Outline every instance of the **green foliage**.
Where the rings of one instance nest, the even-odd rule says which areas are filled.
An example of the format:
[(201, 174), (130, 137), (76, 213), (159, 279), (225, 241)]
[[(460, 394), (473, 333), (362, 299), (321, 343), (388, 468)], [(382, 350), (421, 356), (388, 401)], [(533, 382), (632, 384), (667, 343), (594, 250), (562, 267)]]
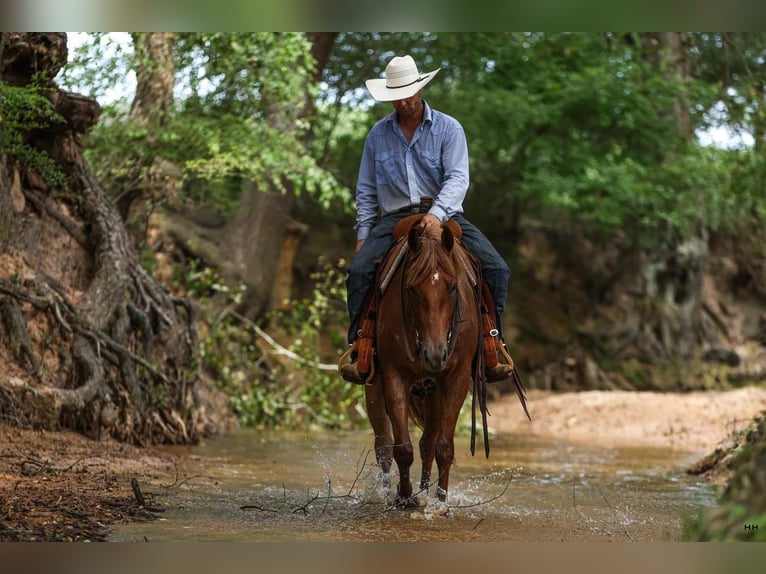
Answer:
[[(444, 98), (444, 107), (463, 120), (472, 150), (473, 197), (468, 200), (472, 207), (488, 204), (509, 210), (509, 196), (527, 212), (582, 220), (596, 231), (610, 235), (641, 213), (661, 225), (667, 193), (652, 177), (660, 177), (663, 158), (678, 147), (679, 137), (673, 133), (672, 123), (658, 119), (670, 105), (675, 89), (650, 72), (648, 63), (633, 49), (621, 43), (609, 44), (601, 34), (508, 34), (505, 43), (492, 44), (479, 66), (464, 67)], [(448, 37), (450, 49), (460, 50), (466, 40)], [(645, 236), (654, 237), (657, 229), (638, 228)]]
[[(690, 76), (682, 79), (666, 73), (638, 34), (599, 33), (349, 34), (342, 35), (325, 77), (337, 101), (343, 100), (369, 108), (363, 80), (380, 75), (393, 53), (411, 53), (424, 71), (442, 66), (438, 79), (429, 84), (424, 96), (434, 107), (458, 118), (466, 129), (471, 157), (471, 188), (464, 204), (469, 217), (491, 235), (504, 236), (522, 215), (544, 220), (576, 222), (594, 235), (608, 237), (619, 232), (638, 245), (654, 248), (706, 229), (740, 229), (762, 222), (764, 206), (762, 155), (751, 149), (734, 151), (701, 147), (683, 137), (674, 110), (683, 95), (695, 130), (728, 121), (736, 130), (763, 133), (762, 87), (764, 83), (763, 53), (766, 46), (765, 34), (690, 34), (687, 48)], [(346, 131), (345, 140), (335, 135), (346, 151), (337, 163), (339, 180), (354, 183), (363, 134), (355, 134), (352, 142)], [(392, 108), (384, 104), (371, 107), (367, 127)], [(722, 112), (715, 118), (709, 111), (722, 102)]]
[[(303, 33), (184, 33), (178, 35), (176, 46), (176, 104), (174, 112), (159, 130), (131, 122), (125, 97), (104, 104), (104, 115), (88, 139), (87, 159), (104, 187), (117, 196), (146, 175), (140, 166), (152, 166), (158, 157), (179, 167), (182, 173), (182, 196), (229, 213), (236, 207), (243, 181), (252, 181), (259, 189), (306, 194), (328, 210), (331, 205), (349, 205), (350, 195), (306, 148), (310, 126), (303, 116), (306, 103), (315, 96), (315, 87), (310, 80), (313, 64), (308, 43)], [(92, 35), (92, 41), (78, 48), (61, 81), (84, 83), (91, 95), (106, 97), (105, 87), (115, 80), (116, 74), (126, 74), (132, 65), (133, 52), (129, 43), (115, 44), (102, 35)], [(105, 62), (104, 69), (87, 65), (87, 54)]]
[[(762, 153), (706, 150), (684, 140), (672, 111), (683, 97), (695, 130), (725, 122), (734, 129), (763, 137), (764, 33), (690, 33), (686, 46), (689, 76), (675, 79), (657, 61), (640, 34), (600, 33), (504, 33), (341, 33), (322, 76), (325, 85), (320, 94), (312, 81), (313, 65), (303, 33), (180, 33), (177, 45), (177, 110), (150, 149), (144, 149), (146, 134), (123, 124), (124, 101), (109, 109), (91, 139), (92, 158), (116, 174), (142, 157), (160, 155), (183, 167), (185, 196), (227, 211), (235, 205), (243, 179), (253, 179), (260, 187), (306, 192), (324, 207), (349, 206), (363, 138), (371, 123), (391, 109), (389, 104), (373, 105), (363, 86), (365, 79), (381, 75), (392, 54), (412, 53), (423, 70), (442, 67), (438, 80), (429, 84), (426, 97), (432, 105), (458, 118), (465, 126), (471, 152), (473, 186), (465, 202), (466, 212), (492, 235), (503, 234), (521, 216), (579, 221), (604, 237), (622, 230), (640, 245), (659, 245), (705, 228), (734, 228), (759, 223), (764, 210)], [(128, 73), (132, 51), (116, 48), (109, 35), (94, 35), (89, 50), (77, 50), (68, 74), (102, 95), (118, 75)], [(317, 114), (301, 116), (310, 98), (320, 103)], [(100, 66), (86, 65), (86, 54)]]
[(54, 187), (60, 187), (66, 184), (66, 177), (61, 168), (51, 156), (27, 143), (28, 132), (49, 127), (53, 123), (64, 121), (54, 110), (51, 101), (46, 97), (43, 89), (35, 86), (19, 87), (10, 86), (0, 81), (0, 150), (21, 162), (31, 170), (37, 172)]
[[(320, 258), (318, 271), (311, 275), (314, 285), (311, 296), (299, 301), (293, 301), (282, 311), (275, 314), (273, 322), (291, 341), (288, 349), (302, 359), (299, 363), (290, 366), (294, 371), (291, 376), (302, 381), (298, 394), (299, 402), (309, 415), (310, 422), (332, 427), (357, 426), (367, 422), (357, 414), (355, 408), (362, 396), (360, 387), (342, 379), (333, 365), (345, 349), (346, 343), (345, 327), (347, 320), (345, 297), (345, 275), (343, 271), (346, 263), (341, 260), (335, 266)], [(316, 368), (324, 360), (332, 360), (322, 369)]]
[(765, 135), (762, 131), (766, 116), (763, 106), (763, 87), (766, 83), (766, 68), (763, 64), (766, 35), (762, 32), (715, 32), (690, 34), (688, 55), (693, 75), (700, 80), (698, 85), (705, 88), (696, 90), (696, 108), (700, 125), (717, 127), (723, 124), (736, 133), (749, 133), (761, 138)]
[(306, 103), (315, 89), (310, 80), (313, 64), (305, 35), (300, 33), (189, 33), (180, 35), (177, 46), (179, 86), (186, 96), (180, 100), (177, 115), (168, 130), (176, 135), (177, 160), (189, 179), (218, 182), (231, 178), (254, 181), (260, 189), (292, 190), (297, 194), (305, 192), (326, 206), (337, 199), (348, 197), (329, 172), (320, 167), (304, 146), (309, 127), (303, 116)]
[(232, 295), (232, 291), (222, 278), (216, 268), (202, 265), (196, 260), (190, 260), (188, 269), (184, 281), (187, 291), (187, 296), (199, 301), (204, 302), (219, 293), (226, 294), (231, 297), (231, 302), (235, 304), (240, 304), (245, 287), (241, 285), (236, 293)]
[[(287, 361), (283, 352), (271, 356), (268, 347), (271, 343), (255, 325), (234, 314), (226, 314), (220, 319), (220, 306), (237, 307), (245, 288), (233, 289), (227, 286), (214, 269), (191, 265), (184, 279), (187, 294), (202, 306), (201, 335), (202, 369), (229, 397), (231, 407), (242, 425), (266, 428), (291, 428), (317, 425), (329, 428), (348, 428), (366, 424), (366, 419), (356, 410), (361, 397), (361, 388), (343, 380), (333, 365), (345, 348), (345, 335), (338, 330), (345, 320), (345, 291), (343, 286), (342, 261), (334, 266), (321, 261), (320, 270), (314, 275), (315, 287), (311, 297), (287, 304), (284, 310), (274, 314), (271, 323), (279, 333), (279, 339), (286, 341)], [(332, 359), (333, 363), (323, 364), (322, 359)], [(320, 354), (320, 347), (327, 350)]]

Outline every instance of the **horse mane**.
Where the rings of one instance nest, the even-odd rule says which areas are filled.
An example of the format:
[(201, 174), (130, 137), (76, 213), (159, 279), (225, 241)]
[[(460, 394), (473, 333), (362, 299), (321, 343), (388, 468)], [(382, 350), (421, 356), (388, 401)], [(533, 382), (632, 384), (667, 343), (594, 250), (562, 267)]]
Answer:
[(457, 267), (451, 253), (443, 247), (440, 238), (424, 235), (419, 238), (419, 248), (406, 271), (405, 280), (406, 287), (417, 285), (430, 278), (439, 270), (451, 278), (457, 278)]

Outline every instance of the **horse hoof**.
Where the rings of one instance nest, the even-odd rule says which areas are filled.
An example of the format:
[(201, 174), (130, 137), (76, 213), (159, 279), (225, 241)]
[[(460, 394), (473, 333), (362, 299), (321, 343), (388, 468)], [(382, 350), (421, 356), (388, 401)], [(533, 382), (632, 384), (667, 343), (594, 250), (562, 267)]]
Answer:
[(419, 507), (419, 503), (417, 497), (413, 496), (407, 498), (403, 498), (398, 495), (396, 501), (396, 506), (401, 509), (408, 510), (415, 509)]

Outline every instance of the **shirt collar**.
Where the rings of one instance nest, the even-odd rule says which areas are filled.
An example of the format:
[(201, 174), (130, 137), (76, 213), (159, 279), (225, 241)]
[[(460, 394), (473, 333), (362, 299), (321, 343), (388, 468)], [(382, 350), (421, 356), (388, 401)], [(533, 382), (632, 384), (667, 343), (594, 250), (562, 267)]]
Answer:
[[(433, 118), (432, 109), (428, 103), (424, 99), (423, 101), (424, 107), (423, 124), (429, 123), (433, 123)], [(385, 119), (385, 121), (390, 124), (391, 124), (395, 121), (397, 112), (393, 110)]]
[(424, 106), (424, 112), (423, 123), (432, 123), (432, 110), (430, 106), (425, 100), (423, 100)]

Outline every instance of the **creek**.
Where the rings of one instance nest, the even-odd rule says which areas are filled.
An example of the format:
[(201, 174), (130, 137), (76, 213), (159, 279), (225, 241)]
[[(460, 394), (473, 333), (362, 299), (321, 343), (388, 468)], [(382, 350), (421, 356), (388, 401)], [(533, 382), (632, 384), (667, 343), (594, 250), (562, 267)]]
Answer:
[[(490, 438), (491, 455), (485, 459), (480, 439), (474, 456), (470, 455), (469, 436), (456, 436), (456, 455), (446, 507), (436, 501), (434, 488), (420, 495), (422, 507), (413, 512), (391, 508), (391, 494), (373, 461), (371, 431), (270, 432), (243, 430), (190, 447), (166, 449), (181, 459), (179, 475), (174, 484), (161, 484), (154, 497), (165, 509), (156, 521), (119, 525), (110, 536), (111, 541), (565, 541), (683, 541), (685, 524), (716, 503), (714, 487), (685, 474), (684, 468), (695, 459), (691, 454), (656, 448), (604, 448), (524, 436), (498, 435)], [(419, 480), (419, 461), (416, 455), (414, 479)], [(396, 485), (396, 473), (389, 480)]]

